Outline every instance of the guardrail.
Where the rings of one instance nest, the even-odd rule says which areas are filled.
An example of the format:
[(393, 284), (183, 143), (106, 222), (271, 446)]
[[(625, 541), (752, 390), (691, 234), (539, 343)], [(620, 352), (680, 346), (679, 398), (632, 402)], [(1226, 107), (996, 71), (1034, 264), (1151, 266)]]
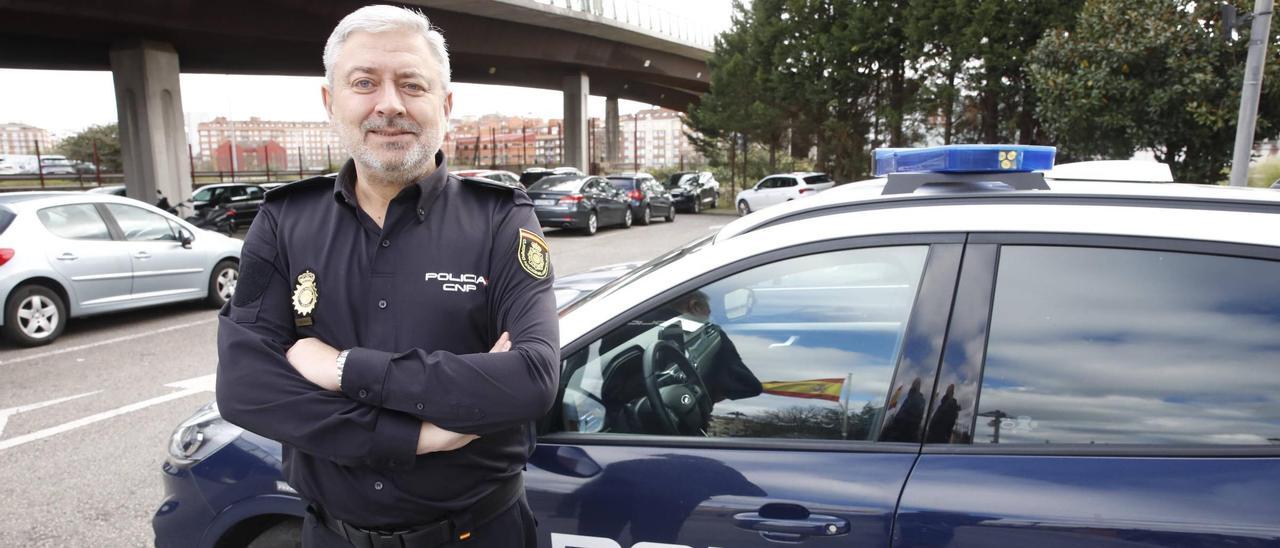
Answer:
[[(0, 192), (47, 190), (85, 190), (98, 187), (125, 184), (126, 180), (123, 173), (82, 173), (74, 176), (66, 175), (45, 175), (43, 181), (37, 174), (0, 175)], [(293, 170), (283, 171), (201, 171), (192, 173), (192, 189), (210, 184), (236, 182), (249, 183), (287, 182), (332, 172), (327, 170)]]
[(538, 3), (610, 19), (631, 25), (709, 50), (713, 50), (716, 33), (701, 28), (697, 20), (680, 16), (670, 11), (640, 0), (533, 0)]

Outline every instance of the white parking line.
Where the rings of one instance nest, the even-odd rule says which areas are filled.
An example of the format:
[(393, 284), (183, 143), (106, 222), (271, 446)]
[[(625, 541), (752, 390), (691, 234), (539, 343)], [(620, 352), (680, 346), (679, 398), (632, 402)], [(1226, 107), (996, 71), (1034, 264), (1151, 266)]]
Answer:
[(176, 392), (138, 402), (55, 426), (9, 439), (0, 441), (0, 451), (43, 439), (81, 427), (177, 399), (203, 392), (212, 392), (215, 385), (214, 381), (215, 375), (204, 376), (168, 384), (167, 387), (182, 388)]
[(148, 336), (217, 321), (216, 318), (202, 320), (174, 325), (148, 332), (122, 336), (92, 343), (21, 357), (9, 360), (0, 360), (0, 366), (13, 364), (86, 349), (135, 339)]
[(0, 409), (0, 435), (2, 435), (8, 420), (11, 416), (64, 402), (99, 393), (101, 390), (97, 391), (60, 398), (45, 401), (21, 406), (4, 409)]

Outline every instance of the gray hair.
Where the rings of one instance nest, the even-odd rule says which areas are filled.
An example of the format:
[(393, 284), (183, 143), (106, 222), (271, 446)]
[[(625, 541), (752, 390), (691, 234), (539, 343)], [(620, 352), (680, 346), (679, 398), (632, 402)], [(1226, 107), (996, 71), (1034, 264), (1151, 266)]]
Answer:
[(415, 31), (425, 38), (431, 51), (440, 65), (443, 90), (448, 90), (451, 73), (450, 64), (445, 42), (441, 33), (433, 27), (427, 17), (419, 11), (390, 5), (371, 5), (359, 9), (345, 16), (334, 29), (328, 39), (323, 52), (323, 61), (327, 83), (332, 88), (334, 81), (333, 72), (337, 54), (351, 34), (358, 32), (376, 33), (397, 30)]

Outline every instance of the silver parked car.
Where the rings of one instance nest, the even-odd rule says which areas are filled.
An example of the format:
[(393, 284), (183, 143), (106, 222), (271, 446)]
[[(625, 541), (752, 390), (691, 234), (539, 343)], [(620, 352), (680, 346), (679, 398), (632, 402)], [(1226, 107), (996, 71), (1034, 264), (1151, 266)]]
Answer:
[(108, 194), (75, 192), (21, 192), (0, 195), (0, 291), (4, 306), (0, 329), (11, 340), (26, 347), (50, 343), (62, 333), (69, 318), (188, 300), (205, 299), (211, 306), (220, 306), (232, 297), (237, 281), (241, 241), (201, 229), (145, 203)]

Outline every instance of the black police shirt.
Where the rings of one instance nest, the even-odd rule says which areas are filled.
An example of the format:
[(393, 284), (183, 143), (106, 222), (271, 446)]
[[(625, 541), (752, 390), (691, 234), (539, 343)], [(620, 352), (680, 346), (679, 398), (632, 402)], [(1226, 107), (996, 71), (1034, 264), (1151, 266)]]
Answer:
[[(226, 420), (283, 444), (285, 478), (303, 497), (321, 505), (334, 517), (370, 529), (409, 526), (469, 506), (522, 469), (534, 446), (533, 422), (548, 410), (558, 387), (559, 343), (549, 253), (527, 194), (488, 180), (461, 179), (448, 174), (443, 155), (437, 152), (437, 170), (408, 186), (390, 203), (382, 229), (358, 207), (354, 191), (356, 173), (350, 160), (334, 178), (317, 177), (270, 190), (245, 239), (237, 292), (219, 316), (217, 402)], [(338, 393), (320, 388), (297, 373), (284, 356), (294, 341), (312, 336), (340, 350), (350, 349)], [(461, 449), (415, 456), (422, 421), (453, 431), (481, 436)], [(487, 353), (504, 330), (512, 336), (509, 352)]]

